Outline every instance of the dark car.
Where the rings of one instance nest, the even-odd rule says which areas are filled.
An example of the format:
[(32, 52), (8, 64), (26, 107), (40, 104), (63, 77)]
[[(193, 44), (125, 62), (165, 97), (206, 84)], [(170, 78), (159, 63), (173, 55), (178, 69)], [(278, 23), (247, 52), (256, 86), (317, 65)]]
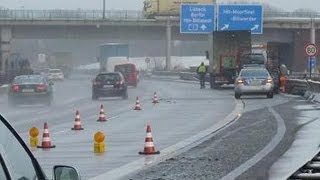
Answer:
[(99, 98), (100, 97), (110, 97), (119, 96), (123, 98), (123, 99), (127, 99), (128, 98), (127, 85), (124, 76), (119, 72), (115, 72), (111, 73), (99, 73), (93, 81), (92, 88), (92, 99), (95, 100)]
[[(42, 180), (49, 179), (45, 174), (37, 160), (27, 146), (23, 140), (16, 131), (2, 115), (0, 115), (0, 162), (0, 179), (3, 180)], [(53, 168), (53, 174), (51, 180), (80, 180), (81, 178), (78, 172), (75, 168), (68, 166), (55, 165)]]
[(9, 105), (13, 105), (31, 103), (42, 103), (47, 105), (51, 105), (53, 98), (52, 85), (54, 84), (48, 82), (44, 76), (40, 75), (22, 75), (20, 76), (16, 76), (13, 81), (11, 85), (9, 87), (8, 95), (8, 99)]

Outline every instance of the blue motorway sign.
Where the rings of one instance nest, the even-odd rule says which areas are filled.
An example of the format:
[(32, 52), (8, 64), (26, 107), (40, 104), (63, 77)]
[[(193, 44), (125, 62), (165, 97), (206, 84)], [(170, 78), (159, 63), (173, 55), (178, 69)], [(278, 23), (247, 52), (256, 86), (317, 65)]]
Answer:
[(316, 68), (316, 66), (317, 62), (316, 57), (308, 57), (308, 69), (310, 69), (310, 64), (311, 66), (312, 69)]
[(218, 19), (217, 30), (220, 31), (224, 31), (245, 30), (250, 30), (252, 34), (262, 34), (263, 28), (263, 10), (261, 5), (219, 5), (218, 8)]
[(215, 6), (213, 5), (197, 5), (187, 4), (183, 4), (181, 5), (180, 14), (180, 33), (210, 33), (214, 31), (215, 24), (214, 22), (215, 10)]

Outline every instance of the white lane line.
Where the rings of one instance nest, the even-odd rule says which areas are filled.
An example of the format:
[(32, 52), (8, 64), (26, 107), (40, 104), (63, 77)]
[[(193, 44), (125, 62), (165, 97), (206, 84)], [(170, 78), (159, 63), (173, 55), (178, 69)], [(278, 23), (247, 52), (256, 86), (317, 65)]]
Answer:
[(286, 131), (286, 127), (284, 121), (278, 113), (271, 107), (268, 108), (268, 109), (273, 115), (277, 121), (277, 133), (264, 149), (262, 150), (250, 159), (240, 166), (232, 171), (221, 179), (222, 180), (226, 180), (235, 179), (250, 168), (252, 167), (260, 161), (268, 154), (273, 150), (274, 150), (279, 143), (280, 143), (284, 136)]
[[(237, 100), (233, 111), (226, 117), (222, 120), (218, 122), (211, 127), (193, 136), (181, 141), (162, 150), (160, 155), (154, 156), (146, 156), (133, 161), (121, 166), (122, 167), (115, 168), (105, 173), (99, 175), (89, 179), (92, 180), (119, 179), (124, 178), (127, 176), (145, 168), (155, 165), (181, 153), (188, 150), (188, 149), (196, 146), (213, 136), (215, 134), (212, 132), (216, 132), (226, 127), (240, 118), (241, 114), (240, 114), (243, 110), (242, 102), (241, 104)], [(128, 179), (130, 178), (125, 178)]]

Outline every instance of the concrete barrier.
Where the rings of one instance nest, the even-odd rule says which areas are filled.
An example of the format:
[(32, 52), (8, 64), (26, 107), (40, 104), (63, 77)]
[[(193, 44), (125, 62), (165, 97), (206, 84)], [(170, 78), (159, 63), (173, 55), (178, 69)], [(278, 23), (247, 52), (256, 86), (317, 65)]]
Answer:
[(179, 76), (180, 72), (176, 71), (153, 71), (152, 74), (158, 76)]

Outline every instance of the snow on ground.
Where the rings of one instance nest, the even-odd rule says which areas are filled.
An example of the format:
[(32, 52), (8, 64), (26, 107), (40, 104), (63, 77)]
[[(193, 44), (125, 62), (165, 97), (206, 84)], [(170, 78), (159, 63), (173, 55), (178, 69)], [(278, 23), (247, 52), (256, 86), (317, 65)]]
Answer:
[[(207, 66), (210, 62), (203, 56), (181, 56), (183, 57), (172, 56), (171, 59), (171, 66), (173, 70), (184, 70), (194, 66), (199, 66), (201, 62), (204, 62)], [(154, 69), (161, 70), (165, 69), (166, 58), (164, 57), (154, 57), (150, 58), (150, 61), (149, 66), (145, 61), (146, 57), (133, 57), (135, 58), (130, 58), (127, 62), (135, 64), (140, 71), (146, 70), (149, 69)], [(77, 68), (79, 70), (95, 70), (100, 68), (99, 63), (92, 63), (94, 64), (82, 65)], [(120, 64), (125, 62), (123, 61), (119, 61)], [(113, 66), (117, 63), (112, 62)]]

